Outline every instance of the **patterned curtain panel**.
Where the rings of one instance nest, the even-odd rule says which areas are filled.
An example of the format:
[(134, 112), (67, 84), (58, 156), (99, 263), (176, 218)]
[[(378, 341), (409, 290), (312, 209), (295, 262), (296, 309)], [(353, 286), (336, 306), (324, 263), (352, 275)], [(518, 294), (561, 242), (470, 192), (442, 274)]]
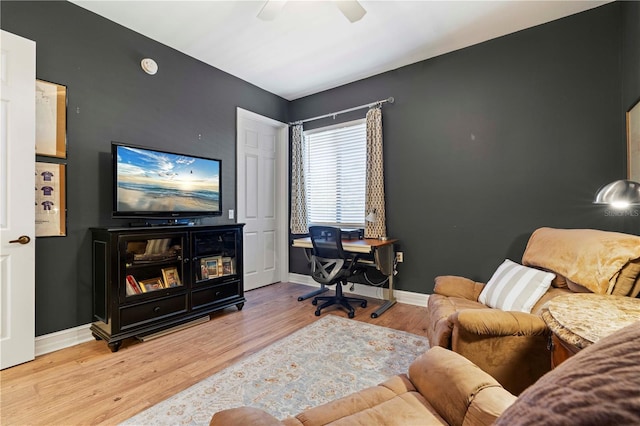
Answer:
[(369, 109), (366, 116), (367, 138), (367, 155), (366, 188), (365, 215), (369, 215), (372, 213), (375, 218), (374, 222), (366, 221), (365, 230), (365, 238), (378, 238), (382, 236), (387, 236), (386, 229), (385, 197), (384, 184), (383, 147), (382, 120), (382, 114), (380, 106)]
[(302, 124), (292, 126), (292, 150), (291, 195), (291, 210), (290, 229), (292, 234), (307, 234), (308, 230), (307, 209), (306, 205), (304, 164), (305, 154), (305, 147), (303, 141), (303, 128)]

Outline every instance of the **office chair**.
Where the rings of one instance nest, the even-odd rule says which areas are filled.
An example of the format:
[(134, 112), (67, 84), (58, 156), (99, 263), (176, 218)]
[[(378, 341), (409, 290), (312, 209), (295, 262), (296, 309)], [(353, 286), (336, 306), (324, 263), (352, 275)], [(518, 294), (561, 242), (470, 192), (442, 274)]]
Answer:
[(356, 268), (358, 255), (347, 256), (342, 246), (340, 228), (321, 226), (310, 226), (309, 231), (313, 247), (311, 259), (311, 274), (313, 279), (323, 285), (336, 285), (335, 296), (317, 296), (311, 301), (314, 306), (320, 301), (324, 301), (315, 311), (315, 316), (320, 316), (322, 309), (332, 305), (340, 305), (348, 311), (348, 317), (353, 318), (356, 312), (349, 302), (360, 304), (364, 308), (368, 305), (365, 299), (343, 296), (342, 286), (347, 284), (347, 279), (360, 271)]

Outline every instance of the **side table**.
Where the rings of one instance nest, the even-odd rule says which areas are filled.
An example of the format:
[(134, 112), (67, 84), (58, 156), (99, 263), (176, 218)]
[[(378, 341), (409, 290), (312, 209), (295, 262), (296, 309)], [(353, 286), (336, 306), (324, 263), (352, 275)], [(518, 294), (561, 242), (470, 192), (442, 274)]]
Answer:
[(549, 347), (551, 351), (551, 363), (552, 369), (571, 356), (588, 346), (624, 327), (640, 320), (640, 299), (620, 296), (603, 295), (588, 293), (558, 296), (550, 301), (548, 307), (542, 314), (542, 318), (552, 332)]

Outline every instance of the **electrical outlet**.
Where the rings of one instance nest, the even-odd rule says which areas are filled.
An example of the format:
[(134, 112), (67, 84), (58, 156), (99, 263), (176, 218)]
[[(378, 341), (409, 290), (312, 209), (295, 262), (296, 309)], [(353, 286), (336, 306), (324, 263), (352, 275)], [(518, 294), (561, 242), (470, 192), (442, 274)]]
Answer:
[(403, 252), (396, 252), (396, 260), (398, 263), (402, 263), (403, 261)]
[(234, 219), (235, 215), (234, 216), (234, 211), (235, 210), (231, 209), (228, 211), (228, 215), (229, 219)]

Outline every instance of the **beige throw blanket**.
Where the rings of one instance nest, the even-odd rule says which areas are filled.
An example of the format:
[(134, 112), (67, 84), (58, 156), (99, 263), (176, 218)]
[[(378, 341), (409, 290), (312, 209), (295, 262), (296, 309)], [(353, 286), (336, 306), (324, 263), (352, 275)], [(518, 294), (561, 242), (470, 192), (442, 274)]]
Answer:
[[(640, 236), (589, 229), (567, 229), (539, 228), (531, 236), (522, 259), (523, 265), (549, 270), (566, 278), (597, 294), (612, 294), (618, 281), (631, 282), (631, 287), (635, 288), (634, 282), (640, 282), (640, 261)], [(625, 290), (626, 294), (632, 290)]]

